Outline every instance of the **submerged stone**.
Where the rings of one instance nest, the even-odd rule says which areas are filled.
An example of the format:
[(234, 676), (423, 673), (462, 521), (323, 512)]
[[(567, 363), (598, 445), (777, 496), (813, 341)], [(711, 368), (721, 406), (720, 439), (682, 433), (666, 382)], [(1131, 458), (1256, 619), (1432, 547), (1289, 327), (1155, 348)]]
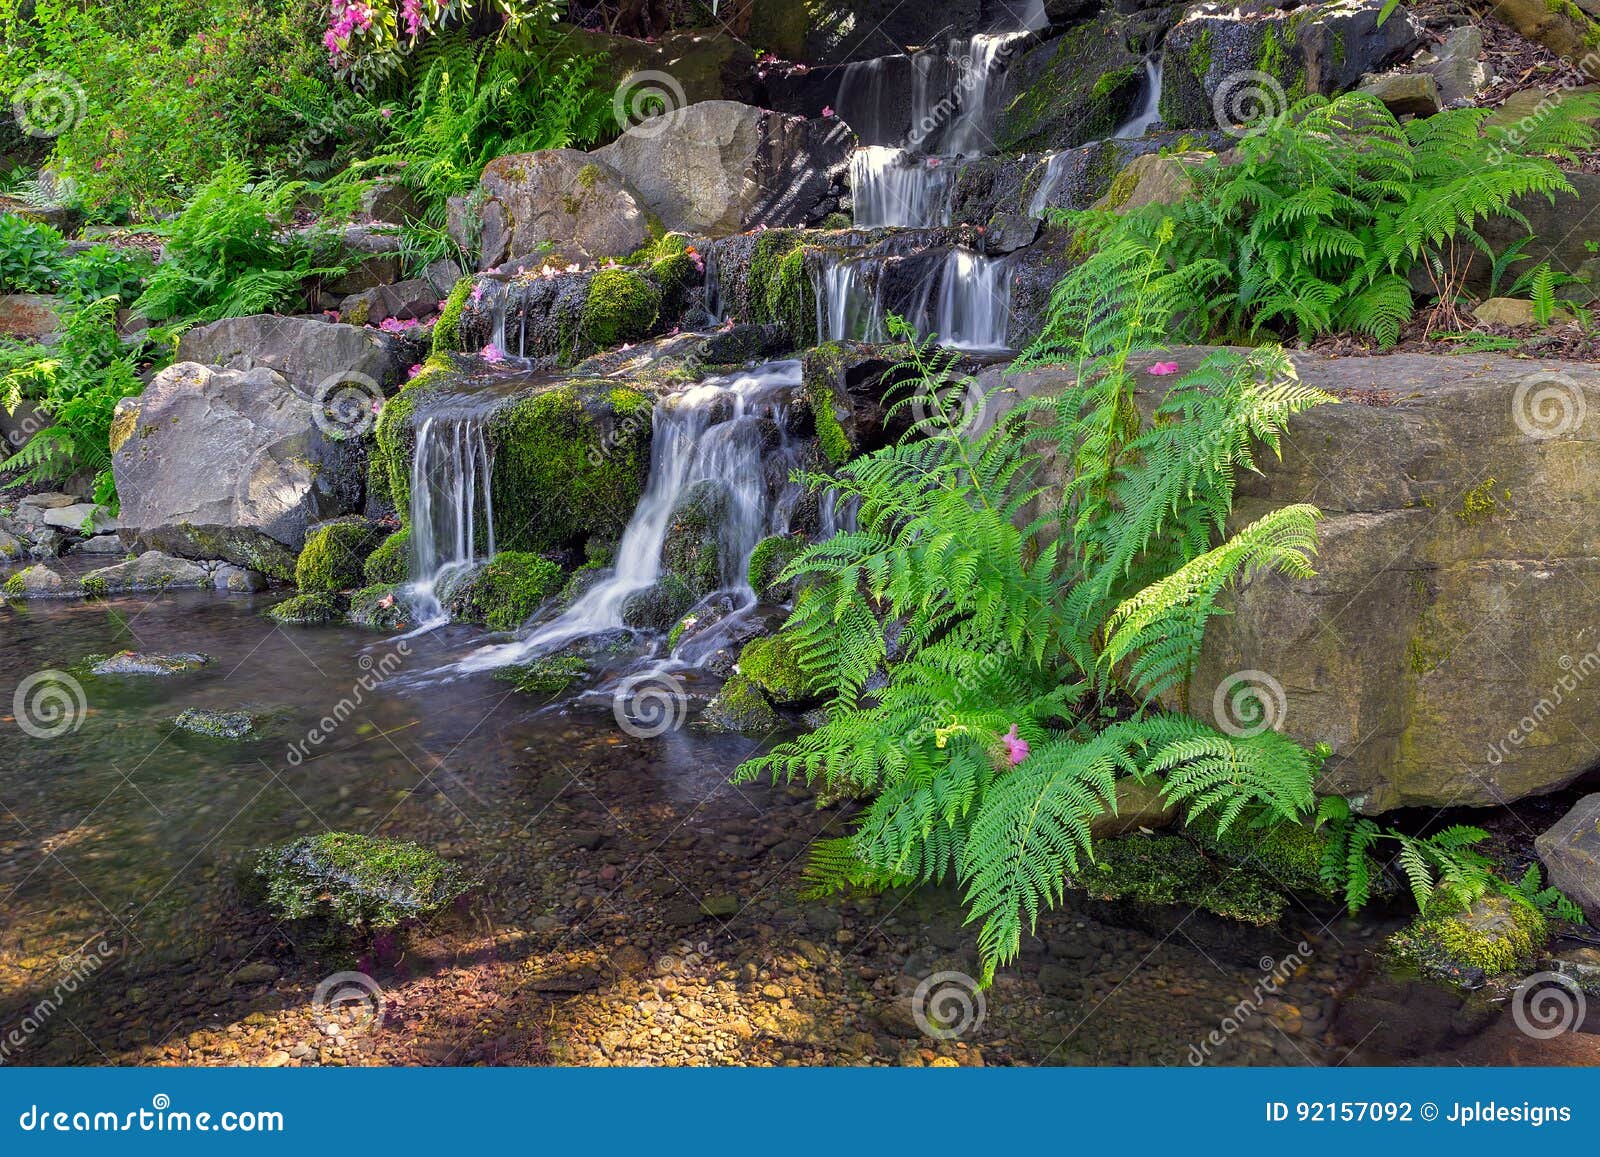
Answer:
[(1288, 899), (1264, 874), (1242, 869), (1222, 870), (1210, 862), (1193, 842), (1180, 836), (1128, 836), (1095, 843), (1095, 862), (1081, 865), (1074, 878), (1095, 899), (1151, 905), (1184, 905), (1248, 924), (1264, 926), (1276, 923), (1288, 906)]
[(741, 676), (733, 675), (703, 711), (701, 722), (711, 729), (717, 731), (763, 734), (775, 731), (782, 725), (779, 717), (755, 685)]
[(242, 740), (250, 737), (255, 729), (252, 716), (245, 712), (221, 712), (195, 708), (187, 708), (173, 719), (174, 725), (180, 729), (211, 738), (229, 740)]
[(522, 692), (555, 696), (564, 692), (573, 684), (587, 675), (589, 666), (582, 658), (575, 655), (557, 655), (544, 657), (525, 663), (503, 668), (495, 672), (495, 678), (510, 683)]
[(213, 661), (209, 656), (198, 653), (181, 653), (167, 654), (138, 652), (126, 650), (99, 661), (91, 668), (91, 674), (107, 676), (168, 676), (196, 671)]
[(343, 832), (331, 832), (268, 847), (257, 860), (256, 875), (265, 884), (267, 904), (283, 918), (298, 919), (325, 913), (343, 925), (366, 928), (387, 928), (442, 912), (472, 886), (460, 868), (415, 843)]

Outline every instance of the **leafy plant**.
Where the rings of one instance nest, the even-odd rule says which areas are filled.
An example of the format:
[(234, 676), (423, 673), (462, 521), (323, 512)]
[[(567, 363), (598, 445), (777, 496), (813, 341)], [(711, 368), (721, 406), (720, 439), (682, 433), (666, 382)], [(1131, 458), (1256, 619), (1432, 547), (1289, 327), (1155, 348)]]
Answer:
[(270, 311), (303, 300), (305, 284), (312, 278), (337, 276), (345, 270), (337, 261), (339, 243), (334, 235), (318, 231), (298, 231), (292, 228), (295, 202), (307, 186), (273, 178), (253, 179), (248, 163), (235, 159), (224, 163), (174, 220), (160, 228), (167, 240), (166, 257), (149, 278), (145, 290), (133, 305), (134, 312), (157, 322), (181, 320), (203, 322)]
[(114, 295), (123, 301), (132, 301), (138, 297), (155, 264), (149, 254), (138, 248), (117, 248), (107, 244), (100, 244), (81, 251), (62, 262), (58, 282), (59, 291), (74, 302), (87, 303)]
[(18, 214), (0, 214), (0, 293), (47, 293), (52, 290), (60, 273), (65, 240), (57, 230), (50, 226), (32, 221)]
[[(966, 430), (977, 386), (954, 372), (951, 356), (913, 342), (907, 371), (915, 391), (892, 408), (915, 417), (906, 440), (808, 482), (860, 503), (859, 528), (806, 549), (781, 575), (806, 584), (786, 627), (803, 669), (833, 696), (823, 726), (743, 765), (739, 776), (807, 777), (829, 794), (870, 796), (853, 834), (821, 845), (809, 868), (818, 890), (957, 879), (980, 930), (985, 979), (1018, 951), (1023, 926), (1058, 899), (1072, 874), (1093, 856), (1090, 822), (1113, 807), (1119, 777), (1150, 779), (1193, 818), (1208, 816), (1223, 830), (1248, 810), (1292, 822), (1310, 814), (1317, 757), (1272, 731), (1238, 738), (1161, 707), (1158, 697), (1183, 683), (1222, 589), (1260, 570), (1309, 575), (1317, 511), (1304, 505), (1277, 510), (1231, 536), (1223, 535), (1237, 471), (1252, 469), (1256, 443), (1272, 447), (1291, 414), (1329, 399), (1293, 380), (1282, 352), (1220, 353), (1176, 382), (1148, 421), (1137, 409), (1133, 350), (1156, 347), (1169, 318), (1151, 286), (1165, 266), (1164, 235), (1155, 244), (1125, 243), (1099, 254), (1057, 288), (1056, 306), (1077, 323), (1075, 342), (1034, 357), (1071, 364), (1078, 384), (1053, 402), (1021, 407), (980, 434)], [(1071, 480), (1058, 502), (1044, 484), (1041, 451)]]
[[(1434, 274), (1445, 310), (1452, 308), (1464, 255), (1495, 256), (1477, 228), (1488, 218), (1506, 217), (1528, 225), (1514, 203), (1522, 196), (1570, 194), (1572, 189), (1556, 162), (1593, 147), (1600, 138), (1588, 122), (1600, 115), (1600, 99), (1582, 95), (1566, 100), (1530, 128), (1514, 131), (1488, 125), (1489, 109), (1466, 108), (1399, 123), (1381, 103), (1367, 94), (1353, 93), (1331, 100), (1313, 95), (1256, 124), (1227, 165), (1214, 158), (1191, 169), (1196, 191), (1178, 204), (1144, 207), (1121, 215), (1104, 211), (1073, 216), (1086, 246), (1111, 246), (1130, 236), (1149, 240), (1170, 221), (1174, 231), (1166, 250), (1172, 270), (1151, 285), (1189, 337), (1256, 338), (1284, 333), (1305, 340), (1336, 330), (1363, 333), (1391, 345), (1415, 308), (1408, 274), (1417, 263)], [(1045, 341), (1069, 340), (1068, 322), (1051, 314)]]

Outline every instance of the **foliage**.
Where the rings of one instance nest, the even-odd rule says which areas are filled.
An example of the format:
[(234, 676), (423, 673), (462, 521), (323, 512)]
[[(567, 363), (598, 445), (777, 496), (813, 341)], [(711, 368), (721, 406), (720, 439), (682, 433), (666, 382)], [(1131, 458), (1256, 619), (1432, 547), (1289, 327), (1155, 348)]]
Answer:
[(368, 86), (397, 71), (407, 57), (429, 36), (487, 18), (498, 24), (500, 41), (506, 46), (526, 50), (536, 43), (542, 31), (559, 17), (563, 8), (552, 0), (399, 0), (331, 0), (328, 10), (328, 24), (322, 39), (331, 66), (358, 85)]
[[(809, 483), (859, 500), (859, 528), (808, 548), (783, 574), (808, 583), (785, 629), (804, 669), (832, 698), (823, 726), (742, 766), (740, 775), (806, 776), (830, 793), (872, 795), (852, 836), (821, 845), (810, 866), (817, 889), (959, 879), (980, 932), (985, 978), (1018, 951), (1022, 930), (1094, 856), (1089, 823), (1113, 806), (1118, 777), (1163, 775), (1167, 797), (1225, 829), (1247, 810), (1293, 821), (1310, 813), (1316, 757), (1273, 732), (1237, 738), (1160, 707), (1155, 697), (1183, 681), (1221, 589), (1258, 570), (1308, 575), (1316, 510), (1302, 506), (1276, 511), (1213, 547), (1229, 511), (1236, 471), (1253, 468), (1254, 442), (1271, 446), (1293, 412), (1328, 399), (1294, 381), (1281, 351), (1216, 355), (1171, 388), (1148, 424), (1135, 409), (1131, 350), (1154, 346), (1167, 318), (1148, 288), (1166, 261), (1158, 246), (1134, 245), (1057, 289), (1057, 308), (1078, 320), (1076, 345), (1055, 351), (1076, 368), (1078, 385), (1053, 403), (1023, 407), (976, 434), (966, 430), (977, 386), (953, 372), (951, 356), (914, 344), (908, 368), (914, 393), (895, 402), (890, 417), (912, 416), (908, 438)], [(1052, 496), (1042, 482), (1040, 451), (1073, 465), (1064, 495)]]
[(16, 214), (2, 214), (0, 218), (0, 293), (47, 293), (52, 291), (60, 275), (65, 241), (59, 232), (48, 225), (32, 221)]
[[(1408, 274), (1420, 262), (1447, 296), (1456, 292), (1463, 252), (1495, 256), (1477, 229), (1485, 219), (1504, 216), (1528, 225), (1513, 203), (1522, 196), (1573, 192), (1557, 164), (1600, 140), (1588, 121), (1600, 115), (1600, 99), (1586, 95), (1568, 98), (1529, 128), (1513, 131), (1488, 125), (1489, 109), (1455, 109), (1400, 124), (1380, 101), (1355, 92), (1331, 100), (1314, 95), (1257, 124), (1226, 164), (1215, 157), (1192, 170), (1195, 193), (1177, 204), (1151, 206), (1120, 214), (1104, 211), (1073, 215), (1083, 244), (1115, 249), (1131, 237), (1150, 244), (1163, 228), (1174, 230), (1165, 248), (1171, 268), (1149, 288), (1192, 338), (1252, 339), (1282, 333), (1306, 340), (1335, 330), (1359, 332), (1391, 345), (1414, 310)], [(1070, 323), (1053, 307), (1041, 342), (1047, 346), (1071, 342)]]
[(241, 160), (230, 160), (222, 164), (176, 219), (160, 228), (167, 240), (166, 259), (155, 269), (133, 311), (158, 322), (176, 320), (203, 322), (264, 312), (303, 301), (305, 282), (315, 277), (336, 276), (344, 270), (336, 261), (339, 243), (326, 233), (291, 231), (295, 201), (307, 186), (274, 178), (253, 179), (249, 165)]

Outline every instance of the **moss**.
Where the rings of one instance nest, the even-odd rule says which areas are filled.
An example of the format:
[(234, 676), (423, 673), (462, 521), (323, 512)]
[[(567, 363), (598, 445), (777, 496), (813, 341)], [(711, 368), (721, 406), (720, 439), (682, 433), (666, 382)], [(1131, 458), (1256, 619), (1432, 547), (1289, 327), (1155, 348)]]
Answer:
[(1140, 67), (1131, 65), (1101, 73), (1090, 90), (1091, 99), (1102, 101), (1110, 97), (1142, 71)]
[(370, 301), (364, 298), (360, 298), (343, 312), (340, 319), (344, 323), (357, 326), (362, 326), (366, 325), (370, 316)]
[[(1471, 489), (1463, 497), (1461, 505), (1455, 515), (1458, 520), (1469, 526), (1478, 524), (1495, 516), (1501, 508), (1494, 493), (1496, 480), (1490, 477), (1478, 486)], [(1509, 500), (1509, 490), (1505, 496)]]
[(459, 279), (450, 292), (435, 324), (433, 334), (433, 352), (437, 354), (452, 351), (458, 351), (462, 348), (459, 327), (461, 317), (473, 288), (474, 278), (470, 275)]
[[(821, 375), (807, 374), (804, 387), (806, 403), (811, 412), (820, 448), (827, 459), (835, 465), (842, 465), (853, 456), (854, 450), (835, 409), (834, 391)], [(825, 354), (828, 347), (818, 347), (818, 353)]]
[(778, 716), (757, 687), (747, 679), (739, 675), (733, 675), (706, 707), (703, 719), (706, 724), (716, 730), (751, 733), (767, 733), (775, 730), (781, 725)]
[(1077, 871), (1076, 880), (1093, 898), (1159, 905), (1180, 904), (1253, 925), (1264, 926), (1276, 923), (1287, 907), (1287, 898), (1268, 881), (1264, 874), (1245, 869), (1221, 869), (1210, 862), (1190, 840), (1178, 836), (1132, 836), (1101, 841), (1095, 845), (1096, 860)]
[(662, 550), (662, 571), (681, 580), (697, 598), (710, 593), (721, 585), (722, 563), (722, 527), (728, 515), (730, 493), (727, 484), (718, 479), (708, 478), (693, 483), (685, 489), (671, 512)]
[(250, 738), (254, 730), (254, 720), (247, 712), (220, 712), (191, 708), (187, 708), (173, 719), (174, 725), (183, 730), (210, 738), (235, 741)]
[(296, 585), (303, 592), (329, 592), (352, 589), (362, 584), (364, 563), (380, 543), (381, 533), (377, 527), (363, 520), (351, 519), (323, 524), (308, 533), (295, 570)]
[(410, 426), (417, 401), (429, 391), (445, 384), (455, 371), (455, 363), (451, 354), (436, 352), (429, 357), (415, 377), (411, 379), (399, 393), (388, 398), (381, 408), (374, 427), (374, 458), (386, 478), (389, 501), (397, 511), (404, 512), (409, 508), (411, 459), (414, 448), (414, 433)]
[(580, 319), (581, 331), (584, 341), (595, 349), (608, 349), (622, 343), (638, 341), (651, 333), (659, 317), (662, 299), (661, 290), (639, 272), (624, 268), (599, 270), (590, 281)]
[(805, 265), (804, 234), (799, 230), (767, 230), (757, 238), (749, 262), (747, 278), (750, 321), (757, 324), (779, 323), (797, 345), (807, 346), (816, 340), (816, 306), (815, 291)]
[(325, 913), (346, 926), (374, 929), (390, 928), (443, 911), (471, 887), (459, 868), (415, 843), (344, 832), (331, 832), (316, 836), (308, 836), (265, 849), (257, 860), (256, 875), (265, 886), (268, 905), (282, 918), (300, 919)]
[(521, 624), (548, 598), (560, 588), (564, 572), (558, 564), (538, 554), (519, 551), (499, 552), (460, 588), (451, 600), (451, 613), (459, 619), (483, 624), (492, 630), (512, 630)]
[(374, 583), (350, 594), (346, 621), (358, 627), (381, 630), (399, 630), (409, 626), (410, 609), (397, 586), (390, 583)]
[(19, 571), (8, 577), (0, 588), (0, 594), (8, 598), (19, 599), (26, 597), (26, 588), (22, 576), (23, 572)]
[(853, 228), (853, 222), (849, 215), (841, 212), (834, 212), (827, 215), (820, 223), (818, 227), (824, 230), (836, 230)]
[(1207, 818), (1187, 827), (1187, 831), (1211, 853), (1237, 866), (1264, 871), (1270, 878), (1293, 892), (1336, 899), (1342, 892), (1324, 883), (1321, 872), (1322, 858), (1329, 841), (1328, 833), (1302, 824), (1280, 823), (1264, 828), (1254, 828), (1243, 822), (1236, 822), (1219, 835), (1214, 821)]
[(107, 582), (103, 576), (92, 574), (83, 577), (79, 582), (85, 596), (91, 598), (102, 598), (107, 597), (109, 590)]
[(514, 665), (497, 670), (495, 674), (496, 678), (513, 684), (518, 691), (554, 697), (563, 693), (575, 682), (587, 675), (587, 666), (580, 657), (568, 655), (544, 657), (528, 663)]
[(1423, 976), (1476, 988), (1484, 979), (1528, 969), (1546, 945), (1549, 933), (1546, 917), (1526, 904), (1493, 895), (1482, 898), (1463, 911), (1419, 916), (1410, 926), (1391, 937), (1386, 948), (1396, 963), (1416, 968)]
[(803, 702), (816, 696), (817, 687), (812, 677), (801, 668), (796, 645), (790, 636), (780, 633), (773, 636), (751, 640), (740, 653), (737, 665), (738, 672), (767, 695), (772, 702), (779, 704), (793, 704)]
[(805, 541), (799, 536), (779, 535), (763, 539), (752, 551), (748, 565), (748, 582), (759, 598), (775, 602), (787, 602), (793, 597), (792, 583), (780, 583), (778, 576), (805, 548)]
[(268, 616), (279, 623), (287, 625), (322, 625), (338, 621), (344, 617), (344, 606), (337, 595), (317, 592), (297, 595), (275, 605), (267, 611)]
[(649, 587), (631, 594), (624, 600), (620, 613), (624, 624), (637, 629), (659, 631), (667, 630), (686, 613), (696, 600), (694, 592), (676, 575), (667, 574)]
[(699, 623), (699, 616), (691, 614), (681, 618), (676, 622), (668, 633), (667, 646), (669, 653), (676, 649), (684, 634)]
[(579, 545), (592, 538), (615, 541), (641, 496), (648, 469), (653, 400), (641, 391), (608, 383), (567, 382), (521, 398), (497, 411), (489, 423), (495, 451), (492, 484), (497, 540), (504, 549), (541, 552)]
[(368, 584), (393, 584), (403, 582), (408, 576), (408, 561), (411, 530), (410, 526), (403, 526), (386, 538), (368, 557), (363, 568), (364, 576)]
[(366, 491), (368, 502), (376, 507), (393, 509), (393, 499), (387, 469), (380, 455), (370, 455), (367, 466)]
[(1131, 163), (1113, 179), (1106, 193), (1106, 203), (1108, 208), (1119, 209), (1129, 200), (1139, 183), (1139, 176)]

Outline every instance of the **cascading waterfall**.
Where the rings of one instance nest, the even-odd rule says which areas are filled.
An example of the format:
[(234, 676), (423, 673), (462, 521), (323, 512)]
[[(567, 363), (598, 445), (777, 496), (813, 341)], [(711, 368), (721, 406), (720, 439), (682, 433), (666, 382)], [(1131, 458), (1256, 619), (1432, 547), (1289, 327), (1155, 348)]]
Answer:
[[(1162, 63), (1159, 56), (1151, 56), (1144, 61), (1144, 85), (1137, 108), (1112, 133), (1108, 140), (1129, 140), (1143, 137), (1160, 119), (1159, 103), (1162, 83)], [(1081, 159), (1084, 147), (1052, 154), (1046, 158), (1044, 173), (1030, 200), (1029, 213), (1032, 218), (1042, 218), (1058, 188), (1074, 160)]]
[(946, 223), (949, 174), (937, 157), (918, 157), (903, 149), (886, 146), (868, 146), (856, 150), (850, 158), (850, 177), (854, 209), (853, 220), (857, 227), (927, 227)]
[(410, 580), (405, 593), (425, 628), (449, 618), (442, 606), (455, 582), (495, 551), (491, 489), (493, 455), (483, 419), (477, 414), (426, 416), (417, 430), (410, 484)]
[(799, 361), (774, 362), (741, 375), (708, 381), (660, 400), (655, 407), (649, 478), (646, 489), (619, 542), (613, 570), (558, 617), (537, 627), (514, 643), (488, 647), (464, 658), (459, 666), (466, 671), (494, 668), (545, 655), (574, 640), (624, 628), (624, 608), (630, 596), (648, 589), (662, 576), (662, 555), (674, 510), (689, 488), (699, 481), (714, 480), (725, 488), (727, 499), (718, 530), (719, 588), (700, 604), (720, 603), (725, 613), (713, 631), (681, 644), (673, 660), (690, 667), (731, 633), (734, 624), (757, 604), (746, 575), (749, 556), (763, 536), (788, 532), (801, 491), (788, 477), (801, 460), (801, 450), (786, 434), (790, 401), (801, 380)]
[(828, 261), (819, 275), (816, 296), (818, 316), (818, 333), (827, 341), (852, 340), (878, 342), (889, 340), (870, 258), (844, 258)]
[(1031, 35), (1025, 31), (975, 35), (968, 42), (955, 41), (951, 42), (951, 55), (958, 63), (957, 89), (960, 94), (960, 107), (947, 135), (944, 151), (957, 155), (982, 155), (992, 146), (992, 114), (990, 92), (991, 81), (1003, 70), (1002, 64), (1016, 46)]
[(1009, 329), (1012, 264), (1008, 259), (986, 257), (964, 248), (956, 248), (947, 257), (942, 271), (934, 328), (942, 345), (965, 350), (992, 350), (1005, 348)]

